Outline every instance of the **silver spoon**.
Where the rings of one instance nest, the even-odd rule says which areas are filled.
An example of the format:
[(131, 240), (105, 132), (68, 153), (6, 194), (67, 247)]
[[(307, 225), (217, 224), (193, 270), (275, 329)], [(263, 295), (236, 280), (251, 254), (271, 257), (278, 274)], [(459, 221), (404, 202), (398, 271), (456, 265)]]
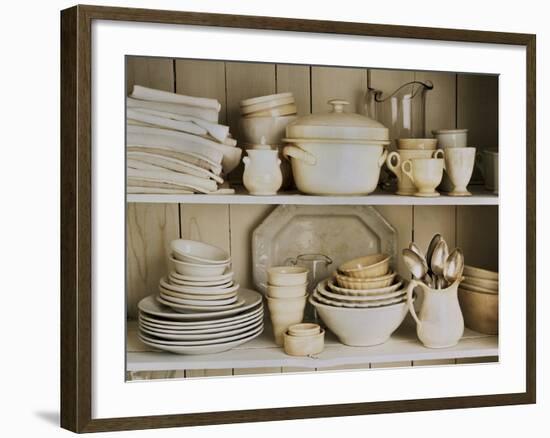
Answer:
[[(423, 281), (427, 274), (427, 270), (425, 265), (425, 261), (422, 260), (418, 254), (411, 250), (405, 247), (402, 252), (403, 259), (407, 267), (415, 279)], [(431, 284), (431, 279), (428, 275), (427, 279)]]
[(426, 273), (422, 279), (428, 286), (433, 287), (433, 284), (432, 279), (429, 274), (429, 267), (426, 258), (423, 253), (421, 249), (414, 242), (410, 242), (409, 247), (409, 249), (418, 255), (422, 262)]
[(441, 239), (434, 249), (431, 259), (431, 269), (435, 276), (434, 281), (437, 289), (440, 289), (442, 283), (445, 265), (449, 254), (448, 246), (444, 239)]
[(427, 262), (429, 265), (429, 269), (432, 270), (431, 265), (431, 261), (434, 249), (442, 238), (441, 234), (437, 233), (432, 238), (430, 242), (427, 250), (426, 257)]
[(448, 284), (447, 286), (454, 283), (458, 279), (462, 277), (464, 266), (464, 258), (462, 250), (459, 248), (455, 248), (448, 257), (444, 269), (444, 277)]

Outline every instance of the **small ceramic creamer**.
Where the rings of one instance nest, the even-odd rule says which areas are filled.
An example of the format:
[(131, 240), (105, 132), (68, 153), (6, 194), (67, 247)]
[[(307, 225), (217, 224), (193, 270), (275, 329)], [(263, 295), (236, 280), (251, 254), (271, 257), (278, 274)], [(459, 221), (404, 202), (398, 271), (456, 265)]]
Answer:
[(248, 192), (253, 195), (275, 195), (282, 185), (282, 175), (280, 167), (281, 161), (278, 155), (278, 150), (264, 149), (247, 149), (247, 156), (242, 159), (245, 166), (243, 177), (243, 183)]
[[(424, 345), (429, 348), (445, 348), (455, 346), (462, 336), (464, 331), (464, 321), (461, 309), (458, 300), (457, 291), (460, 280), (455, 281), (454, 283), (445, 289), (433, 289), (422, 282), (411, 280), (407, 290), (407, 298), (409, 310), (417, 324), (417, 336)], [(413, 291), (416, 286), (423, 288), (424, 294), (424, 298), (418, 316), (413, 305)]]

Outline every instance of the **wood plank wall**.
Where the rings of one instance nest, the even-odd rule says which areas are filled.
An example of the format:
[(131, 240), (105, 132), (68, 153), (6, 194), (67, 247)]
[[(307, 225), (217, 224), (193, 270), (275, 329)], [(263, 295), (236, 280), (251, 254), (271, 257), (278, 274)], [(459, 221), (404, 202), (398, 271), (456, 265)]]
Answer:
[[(127, 57), (127, 92), (136, 84), (192, 95), (216, 98), (221, 104), (220, 121), (229, 125), (231, 133), (239, 140), (239, 103), (242, 99), (292, 90), (296, 99), (300, 115), (328, 111), (327, 101), (332, 98), (344, 98), (350, 102), (349, 111), (362, 111), (367, 86), (390, 92), (405, 82), (413, 80), (432, 81), (435, 88), (427, 94), (426, 134), (437, 128), (469, 128), (469, 144), (481, 148), (498, 148), (498, 78), (493, 76), (426, 72), (381, 70), (213, 61), (182, 60)], [(170, 240), (180, 237), (202, 240), (229, 250), (236, 267), (236, 279), (243, 287), (253, 287), (250, 249), (252, 232), (275, 207), (259, 205), (186, 205), (129, 204), (127, 211), (127, 245), (128, 257), (127, 280), (127, 306), (129, 319), (137, 315), (137, 301), (156, 291), (158, 279), (168, 271), (167, 246)], [(398, 231), (398, 248), (404, 248), (412, 239), (425, 249), (434, 232), (442, 233), (450, 245), (463, 247), (467, 263), (491, 269), (498, 269), (498, 207), (432, 206), (378, 206), (379, 210)], [(170, 377), (224, 375), (249, 373), (253, 370), (196, 370), (184, 372), (170, 373)], [(270, 373), (300, 371), (296, 369), (273, 368), (253, 371)], [(408, 366), (425, 364), (404, 362), (376, 366)], [(232, 181), (240, 179), (243, 170), (236, 170), (231, 177)], [(398, 269), (403, 276), (407, 274), (400, 259)], [(354, 368), (371, 368), (369, 363)]]

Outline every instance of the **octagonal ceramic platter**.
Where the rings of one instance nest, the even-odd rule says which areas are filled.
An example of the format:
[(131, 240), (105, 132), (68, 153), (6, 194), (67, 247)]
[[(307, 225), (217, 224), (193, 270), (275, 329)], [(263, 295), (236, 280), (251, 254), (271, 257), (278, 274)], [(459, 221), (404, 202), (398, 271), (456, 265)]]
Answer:
[(392, 255), (391, 263), (395, 267), (397, 238), (395, 230), (385, 218), (372, 206), (334, 206), (312, 205), (280, 205), (254, 230), (252, 240), (253, 279), (256, 286), (265, 294), (267, 289), (267, 269), (272, 266), (283, 265), (289, 258), (293, 258), (301, 254), (316, 253), (324, 254), (334, 260), (329, 269), (332, 273), (341, 263), (356, 257), (382, 252)]

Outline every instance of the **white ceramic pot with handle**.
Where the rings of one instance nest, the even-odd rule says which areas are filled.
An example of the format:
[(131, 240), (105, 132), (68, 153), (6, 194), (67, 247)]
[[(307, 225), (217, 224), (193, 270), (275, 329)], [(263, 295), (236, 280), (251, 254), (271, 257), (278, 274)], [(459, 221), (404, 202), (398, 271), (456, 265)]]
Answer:
[(375, 190), (379, 179), (381, 167), (385, 161), (387, 153), (385, 146), (389, 144), (388, 130), (380, 123), (367, 117), (342, 111), (348, 102), (341, 100), (331, 100), (332, 112), (328, 113), (304, 116), (289, 124), (286, 129), (287, 138), (283, 140), (289, 145), (284, 148), (283, 155), (290, 159), (296, 186), (301, 192), (318, 195), (366, 195)]

